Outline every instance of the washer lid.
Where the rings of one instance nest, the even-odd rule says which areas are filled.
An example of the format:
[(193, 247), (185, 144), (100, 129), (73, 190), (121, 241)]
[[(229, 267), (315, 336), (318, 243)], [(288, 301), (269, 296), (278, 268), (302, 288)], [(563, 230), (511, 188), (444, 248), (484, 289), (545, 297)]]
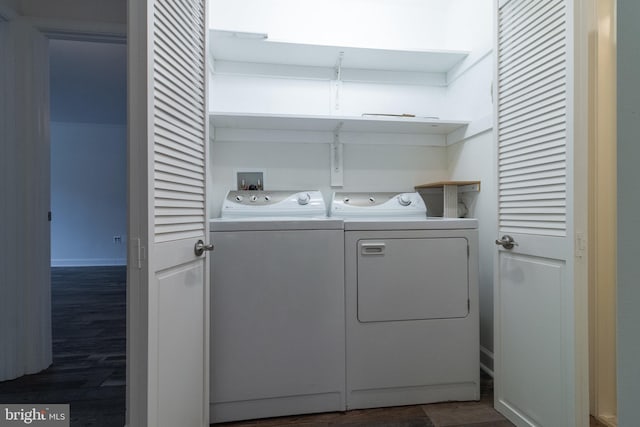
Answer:
[(229, 191), (223, 203), (221, 211), (221, 218), (290, 217), (313, 217), (326, 218), (326, 207), (320, 191)]
[(417, 192), (405, 193), (377, 192), (368, 193), (362, 192), (336, 192), (333, 196), (329, 213), (329, 216), (343, 218), (383, 218), (387, 217), (414, 218), (419, 219), (426, 218), (427, 211), (423, 199)]

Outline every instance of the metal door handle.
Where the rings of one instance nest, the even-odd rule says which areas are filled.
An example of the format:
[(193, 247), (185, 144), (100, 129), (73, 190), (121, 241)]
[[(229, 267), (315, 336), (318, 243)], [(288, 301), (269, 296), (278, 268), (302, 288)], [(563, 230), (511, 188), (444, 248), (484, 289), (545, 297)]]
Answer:
[(361, 254), (364, 255), (384, 255), (385, 247), (386, 247), (384, 243), (365, 243), (361, 245)]
[(500, 240), (496, 240), (494, 244), (503, 246), (503, 248), (507, 249), (511, 249), (515, 246), (517, 246), (517, 244), (512, 237), (508, 235), (504, 235)]
[(212, 244), (205, 245), (205, 244), (202, 240), (198, 240), (195, 245), (194, 248), (194, 252), (196, 256), (201, 256), (204, 252), (205, 251), (213, 251), (214, 249), (214, 245)]

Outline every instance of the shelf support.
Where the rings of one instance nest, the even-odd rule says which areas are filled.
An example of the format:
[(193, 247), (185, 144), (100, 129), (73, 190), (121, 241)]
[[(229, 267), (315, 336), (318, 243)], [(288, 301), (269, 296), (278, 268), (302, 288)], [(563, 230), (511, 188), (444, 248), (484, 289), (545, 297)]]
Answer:
[(333, 141), (330, 147), (330, 165), (331, 169), (330, 173), (331, 179), (331, 187), (343, 187), (343, 147), (340, 141), (339, 134), (343, 124), (341, 121), (334, 130), (333, 134), (334, 136)]
[(333, 106), (336, 113), (340, 111), (342, 84), (342, 62), (344, 57), (344, 53), (342, 50), (338, 55), (334, 69), (334, 80), (332, 83), (332, 89), (334, 101)]

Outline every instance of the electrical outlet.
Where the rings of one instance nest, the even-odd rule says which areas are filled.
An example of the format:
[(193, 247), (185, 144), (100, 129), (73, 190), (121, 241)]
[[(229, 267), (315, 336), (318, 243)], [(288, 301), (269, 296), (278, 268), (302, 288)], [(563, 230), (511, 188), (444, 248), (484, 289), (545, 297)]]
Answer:
[(114, 235), (113, 240), (115, 244), (120, 244), (122, 243), (122, 239), (121, 236), (115, 236)]

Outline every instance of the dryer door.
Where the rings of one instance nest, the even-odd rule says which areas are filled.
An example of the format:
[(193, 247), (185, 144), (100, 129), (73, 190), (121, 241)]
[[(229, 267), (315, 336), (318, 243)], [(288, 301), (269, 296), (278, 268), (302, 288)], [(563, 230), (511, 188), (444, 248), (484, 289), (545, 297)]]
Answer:
[(449, 238), (410, 238), (364, 239), (358, 242), (357, 292), (358, 321), (365, 322), (460, 318), (469, 315), (469, 305), (468, 240), (461, 237)]

